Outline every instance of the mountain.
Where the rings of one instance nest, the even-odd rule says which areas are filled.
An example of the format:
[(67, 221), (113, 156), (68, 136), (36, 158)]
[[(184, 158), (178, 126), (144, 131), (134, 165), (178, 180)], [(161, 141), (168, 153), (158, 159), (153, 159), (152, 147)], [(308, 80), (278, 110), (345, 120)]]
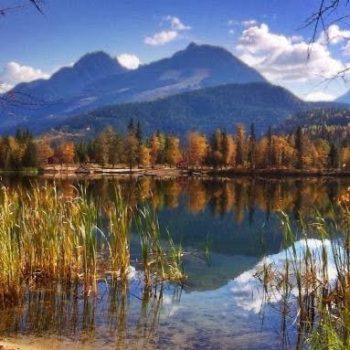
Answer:
[(79, 100), (81, 105), (84, 106), (84, 95), (87, 99), (85, 104), (90, 104), (89, 98), (84, 91), (89, 84), (107, 77), (114, 76), (124, 73), (127, 70), (121, 66), (116, 59), (111, 58), (109, 55), (103, 52), (96, 52), (85, 55), (80, 59), (71, 67), (64, 67), (52, 75), (50, 79), (42, 79), (27, 83), (21, 83), (1, 98), (3, 102), (0, 106), (0, 131), (12, 131), (20, 124), (29, 124), (45, 121), (45, 119), (55, 119), (55, 113), (58, 120), (62, 115), (63, 108), (68, 112), (70, 102), (75, 98)]
[(86, 55), (81, 58), (71, 67), (65, 67), (55, 72), (49, 80), (43, 80), (43, 79), (28, 83), (23, 83), (16, 86), (10, 93), (17, 94), (15, 93), (25, 94), (33, 98), (48, 101), (53, 101), (76, 95), (80, 95), (84, 93), (84, 88), (90, 84), (106, 77), (120, 74), (126, 71), (118, 62), (116, 59), (112, 59), (110, 56), (103, 52), (95, 52)]
[(233, 132), (236, 123), (242, 122), (248, 127), (254, 121), (258, 135), (265, 132), (269, 126), (275, 126), (282, 122), (289, 115), (311, 108), (315, 104), (304, 102), (284, 88), (265, 83), (250, 83), (248, 84), (231, 84), (188, 92), (148, 102), (121, 104), (102, 108), (92, 112), (69, 118), (56, 128), (57, 131), (71, 133), (82, 136), (94, 135), (107, 126), (111, 126), (121, 132), (125, 132), (127, 124), (131, 118), (140, 122), (146, 136), (158, 129), (184, 137), (189, 130), (197, 130), (209, 134), (218, 127)]
[(181, 92), (189, 91), (206, 87), (215, 86), (232, 83), (266, 82), (266, 80), (255, 70), (245, 64), (226, 50), (222, 48), (208, 45), (199, 45), (192, 43), (185, 49), (176, 53), (171, 57), (143, 66), (120, 77), (112, 77), (104, 79), (97, 83), (89, 87), (89, 91), (94, 94), (102, 92), (112, 100), (125, 101), (141, 101), (150, 100), (175, 94)]
[(63, 68), (56, 73), (48, 80), (39, 80), (18, 85), (4, 97), (11, 102), (5, 105), (0, 111), (0, 132), (12, 132), (18, 125), (31, 126), (35, 123), (44, 123), (48, 127), (53, 126), (69, 116), (93, 110), (99, 107), (119, 103), (148, 101), (180, 93), (208, 87), (231, 83), (267, 82), (262, 75), (242, 62), (225, 49), (208, 45), (199, 45), (192, 43), (185, 49), (176, 53), (172, 56), (140, 67), (132, 71), (123, 69), (117, 61), (105, 53), (101, 52), (92, 53), (81, 58), (74, 66)]
[(347, 92), (341, 96), (336, 99), (336, 102), (350, 104), (350, 91)]

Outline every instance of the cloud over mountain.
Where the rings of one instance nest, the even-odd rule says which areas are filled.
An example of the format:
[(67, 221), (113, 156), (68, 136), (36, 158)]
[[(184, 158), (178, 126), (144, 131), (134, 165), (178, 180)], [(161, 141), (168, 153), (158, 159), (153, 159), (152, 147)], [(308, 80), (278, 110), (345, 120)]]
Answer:
[(0, 73), (0, 92), (3, 92), (9, 90), (17, 84), (23, 82), (28, 82), (39, 79), (45, 79), (49, 78), (49, 74), (44, 72), (40, 69), (36, 69), (30, 66), (20, 64), (12, 61), (6, 64), (3, 69)]
[[(267, 24), (263, 23), (261, 25), (253, 24), (244, 29), (240, 37), (236, 48), (239, 53), (239, 57), (246, 63), (251, 65), (265, 75), (270, 80), (277, 83), (294, 82), (303, 82), (331, 78), (344, 68), (344, 64), (339, 60), (332, 56), (327, 45), (320, 40), (313, 44), (310, 51), (310, 44), (300, 37), (291, 36), (291, 37), (271, 32)], [(336, 40), (335, 36), (331, 36), (332, 40)]]
[(118, 54), (117, 58), (120, 64), (124, 67), (128, 69), (137, 69), (140, 65), (141, 63), (140, 58), (133, 54), (124, 53), (119, 55)]

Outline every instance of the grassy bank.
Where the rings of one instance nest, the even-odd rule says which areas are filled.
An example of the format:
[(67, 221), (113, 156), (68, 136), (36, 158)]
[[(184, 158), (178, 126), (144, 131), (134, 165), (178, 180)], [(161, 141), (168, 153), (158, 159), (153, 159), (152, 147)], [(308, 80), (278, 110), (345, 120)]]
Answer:
[(0, 169), (0, 175), (9, 175), (13, 174), (28, 175), (38, 175), (39, 173), (39, 169), (35, 167), (32, 167), (28, 168), (23, 168), (10, 170)]

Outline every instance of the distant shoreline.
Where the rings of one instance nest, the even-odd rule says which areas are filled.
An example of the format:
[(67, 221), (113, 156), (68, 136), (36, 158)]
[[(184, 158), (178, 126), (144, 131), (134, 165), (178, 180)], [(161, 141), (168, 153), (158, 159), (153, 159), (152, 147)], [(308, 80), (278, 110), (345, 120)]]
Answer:
[(8, 174), (37, 175), (41, 175), (51, 177), (56, 177), (65, 176), (69, 177), (78, 176), (87, 177), (99, 175), (104, 176), (139, 176), (172, 177), (186, 176), (211, 177), (226, 177), (230, 178), (239, 177), (247, 177), (286, 178), (324, 177), (350, 177), (350, 170), (345, 170), (339, 169), (331, 170), (311, 169), (307, 170), (291, 169), (226, 169), (215, 169), (206, 167), (200, 168), (187, 168), (165, 167), (144, 168), (110, 167), (71, 165), (50, 165), (36, 169), (28, 169), (4, 171), (0, 170), (0, 176)]

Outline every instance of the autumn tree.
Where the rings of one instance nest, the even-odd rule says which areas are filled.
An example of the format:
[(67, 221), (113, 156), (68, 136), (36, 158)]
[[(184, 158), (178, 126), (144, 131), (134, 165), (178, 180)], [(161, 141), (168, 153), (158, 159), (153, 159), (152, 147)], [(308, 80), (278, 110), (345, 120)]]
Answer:
[(10, 138), (8, 137), (2, 137), (0, 141), (0, 168), (3, 169), (9, 169), (11, 166), (11, 155)]
[(165, 153), (166, 151), (166, 163), (170, 165), (171, 166), (175, 166), (181, 158), (182, 157), (180, 147), (180, 139), (174, 136), (169, 136), (168, 138), (167, 136), (166, 148)]
[(236, 157), (236, 145), (232, 136), (226, 133), (223, 134), (222, 147), (223, 165), (226, 166), (233, 165), (234, 162)]
[(237, 124), (236, 129), (237, 129), (236, 136), (236, 162), (237, 166), (244, 166), (246, 159), (246, 139), (245, 128), (243, 124)]
[(210, 153), (208, 159), (210, 163), (214, 168), (221, 167), (223, 164), (223, 132), (219, 129), (217, 129), (213, 135), (211, 139), (210, 146)]
[(288, 138), (282, 135), (277, 135), (279, 136), (274, 135), (273, 138), (272, 149), (271, 151), (274, 164), (272, 165), (278, 168), (284, 167), (285, 168), (289, 167), (293, 162), (295, 158), (295, 150), (293, 146), (289, 142)]
[(143, 144), (139, 147), (139, 154), (138, 156), (140, 165), (141, 165), (144, 167), (149, 167), (151, 163), (151, 157), (150, 148)]
[(343, 168), (350, 169), (350, 147), (343, 147), (341, 153), (341, 165)]
[(38, 162), (40, 165), (45, 164), (47, 164), (49, 158), (53, 157), (54, 153), (54, 151), (51, 147), (47, 139), (45, 138), (40, 140), (39, 140), (37, 144), (37, 156)]
[(328, 164), (328, 157), (330, 150), (330, 146), (328, 141), (327, 140), (318, 138), (313, 142), (315, 149), (316, 153), (315, 166), (319, 168), (326, 168)]
[(150, 147), (151, 165), (154, 166), (155, 166), (157, 162), (158, 158), (158, 154), (160, 150), (161, 145), (159, 137), (155, 134), (153, 134), (150, 140)]
[(198, 166), (202, 165), (204, 160), (207, 155), (208, 145), (207, 139), (204, 135), (197, 132), (191, 132), (188, 136), (188, 150), (189, 162), (191, 165)]
[(55, 153), (55, 156), (59, 159), (61, 163), (68, 164), (70, 164), (74, 162), (75, 154), (75, 146), (73, 143), (69, 142), (62, 143), (57, 149)]

